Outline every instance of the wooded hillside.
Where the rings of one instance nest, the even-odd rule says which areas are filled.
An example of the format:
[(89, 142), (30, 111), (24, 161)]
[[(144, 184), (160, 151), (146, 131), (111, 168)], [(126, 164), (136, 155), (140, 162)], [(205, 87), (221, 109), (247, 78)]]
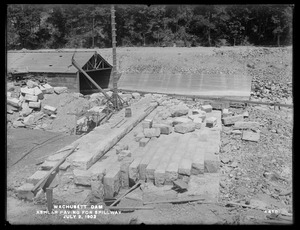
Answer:
[[(138, 5), (115, 5), (116, 14), (117, 46), (173, 46), (174, 42), (178, 46), (209, 46), (242, 45), (280, 46), (292, 44), (293, 5), (164, 5), (154, 6)], [(49, 48), (53, 49), (62, 48), (91, 48), (95, 47), (104, 48), (111, 47), (111, 20), (110, 5), (39, 5), (7, 5), (7, 49), (34, 49)]]

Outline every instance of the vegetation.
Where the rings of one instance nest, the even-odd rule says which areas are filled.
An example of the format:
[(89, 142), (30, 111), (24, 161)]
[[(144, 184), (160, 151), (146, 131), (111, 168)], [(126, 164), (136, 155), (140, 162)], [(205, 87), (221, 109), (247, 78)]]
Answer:
[[(157, 6), (135, 5), (115, 5), (116, 14), (117, 46), (173, 46), (174, 42), (178, 46), (207, 46), (236, 45), (253, 45), (276, 46), (288, 45), (292, 44), (293, 5), (161, 5)], [(110, 5), (29, 5), (7, 5), (7, 49), (74, 48), (111, 47), (111, 20)]]

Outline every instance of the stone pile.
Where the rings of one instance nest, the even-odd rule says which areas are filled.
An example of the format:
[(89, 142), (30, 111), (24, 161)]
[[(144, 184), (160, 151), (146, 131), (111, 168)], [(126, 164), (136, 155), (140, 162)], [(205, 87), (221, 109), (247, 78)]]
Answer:
[(10, 84), (7, 85), (8, 92), (7, 93), (7, 113), (12, 115), (8, 121), (11, 122), (13, 127), (30, 127), (38, 120), (46, 116), (52, 119), (56, 118), (57, 108), (48, 105), (43, 103), (44, 95), (47, 94), (60, 94), (68, 92), (67, 87), (53, 87), (47, 83), (45, 84), (40, 84), (40, 82), (28, 79), (25, 86), (21, 87)]

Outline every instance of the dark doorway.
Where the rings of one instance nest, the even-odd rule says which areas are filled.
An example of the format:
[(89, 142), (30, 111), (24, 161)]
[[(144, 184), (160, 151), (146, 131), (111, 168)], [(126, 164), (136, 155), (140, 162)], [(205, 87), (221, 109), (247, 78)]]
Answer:
[[(107, 89), (109, 85), (110, 78), (111, 72), (113, 70), (109, 69), (107, 70), (100, 70), (88, 72), (86, 73), (103, 89)], [(89, 79), (84, 76), (84, 74), (80, 73), (80, 93), (84, 94), (89, 94), (97, 92), (99, 92), (99, 90), (93, 84)]]

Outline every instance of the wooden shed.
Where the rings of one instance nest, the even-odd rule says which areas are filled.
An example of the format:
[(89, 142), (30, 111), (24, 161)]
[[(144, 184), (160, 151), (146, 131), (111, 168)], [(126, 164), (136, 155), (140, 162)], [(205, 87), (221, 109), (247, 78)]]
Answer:
[[(52, 86), (66, 86), (72, 92), (79, 92), (85, 94), (87, 94), (99, 91), (85, 76), (72, 65), (72, 57), (75, 51), (51, 50), (24, 50), (19, 51), (8, 51), (7, 56), (7, 71), (15, 76), (33, 75), (36, 77), (44, 78)], [(89, 75), (98, 85), (104, 89), (109, 87), (112, 71), (112, 67), (98, 52), (89, 50), (90, 51), (76, 51), (74, 57), (75, 61), (79, 64), (82, 69), (86, 71)]]

